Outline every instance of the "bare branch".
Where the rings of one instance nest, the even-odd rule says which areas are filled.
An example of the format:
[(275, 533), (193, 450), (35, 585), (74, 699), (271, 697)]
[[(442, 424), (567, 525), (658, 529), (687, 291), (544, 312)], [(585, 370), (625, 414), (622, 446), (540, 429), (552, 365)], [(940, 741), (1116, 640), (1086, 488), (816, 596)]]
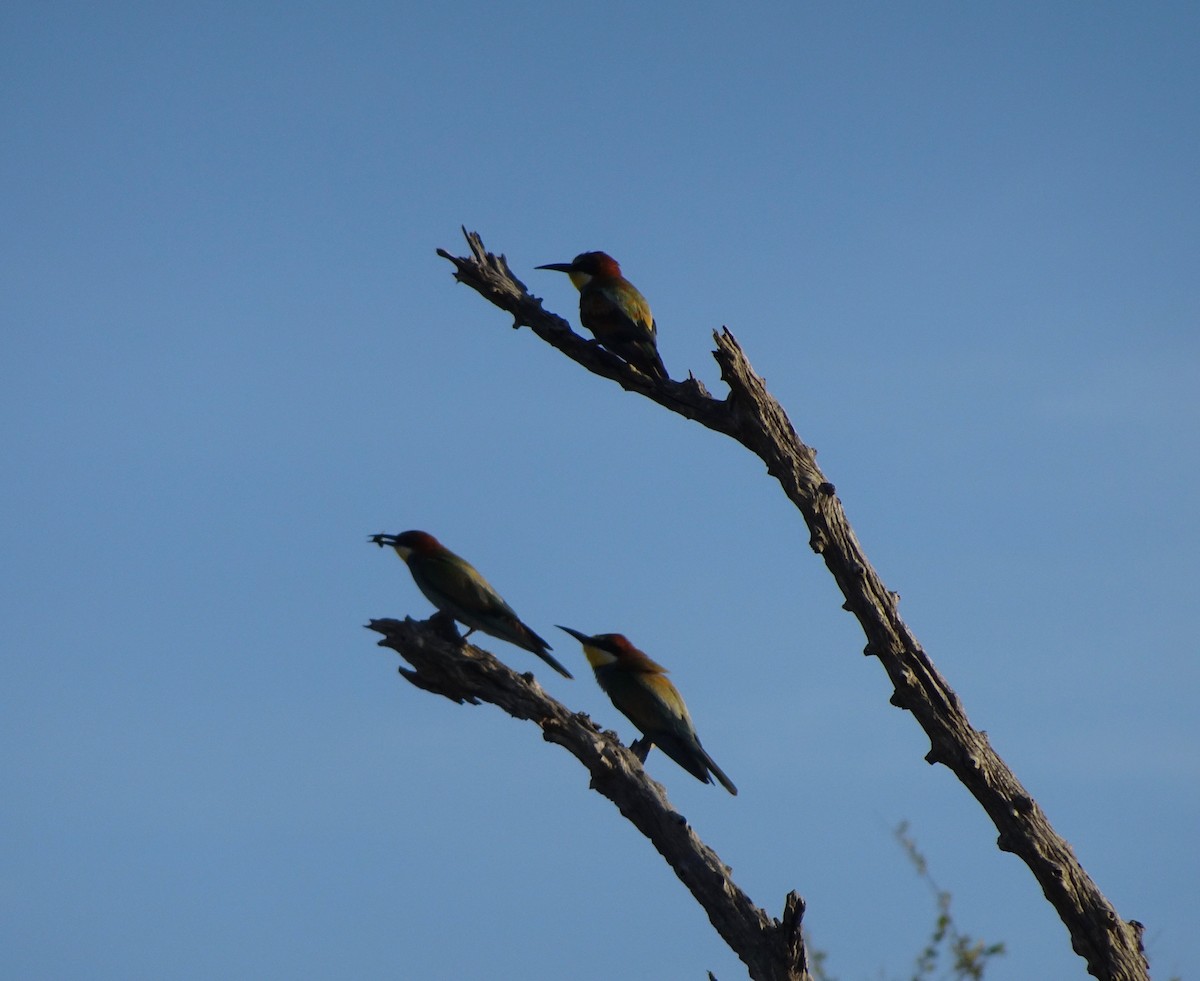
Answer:
[(711, 848), (704, 844), (670, 803), (663, 787), (648, 776), (636, 755), (621, 744), (614, 733), (601, 731), (585, 713), (574, 713), (544, 692), (532, 674), (517, 674), (485, 650), (449, 637), (436, 617), (428, 621), (373, 619), (367, 626), (384, 637), (378, 643), (399, 653), (412, 667), (399, 669), (404, 677), (418, 687), (461, 703), (492, 703), (517, 719), (531, 720), (541, 728), (544, 740), (560, 745), (582, 762), (591, 774), (590, 787), (609, 799), (651, 842), (704, 909), (717, 932), (747, 966), (750, 976), (758, 981), (810, 981), (800, 929), (804, 905), (794, 891), (786, 899), (782, 923), (755, 906), (731, 878), (730, 871)]
[(926, 761), (946, 765), (978, 800), (999, 831), (998, 846), (1019, 856), (1029, 867), (1070, 933), (1073, 949), (1085, 959), (1089, 973), (1104, 981), (1133, 981), (1150, 977), (1141, 942), (1142, 924), (1122, 920), (1078, 862), (1067, 842), (1054, 831), (1041, 809), (989, 744), (985, 733), (972, 727), (958, 698), (934, 666), (899, 615), (897, 595), (888, 590), (864, 554), (831, 484), (816, 464), (814, 451), (800, 440), (784, 411), (751, 366), (739, 344), (727, 328), (715, 334), (715, 358), (731, 394), (724, 400), (712, 398), (698, 381), (654, 381), (571, 331), (565, 320), (546, 310), (511, 273), (505, 259), (486, 252), (478, 235), (464, 231), (473, 255), (460, 258), (438, 249), (456, 268), (455, 277), (513, 315), (515, 328), (527, 324), (537, 335), (588, 369), (737, 441), (760, 457), (804, 518), (810, 533), (810, 547), (822, 556), (845, 598), (844, 607), (858, 619), (866, 637), (865, 654), (877, 656), (895, 687), (890, 702), (911, 712), (931, 741)]

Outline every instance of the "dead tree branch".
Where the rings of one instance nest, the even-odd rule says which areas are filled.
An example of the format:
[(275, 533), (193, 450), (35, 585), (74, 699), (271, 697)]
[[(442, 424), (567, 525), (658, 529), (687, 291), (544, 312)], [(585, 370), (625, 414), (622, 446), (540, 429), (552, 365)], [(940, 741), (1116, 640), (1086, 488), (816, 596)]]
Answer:
[(730, 871), (670, 804), (663, 787), (648, 776), (634, 752), (622, 745), (613, 732), (601, 731), (585, 713), (573, 713), (543, 690), (532, 674), (517, 674), (489, 653), (452, 636), (436, 616), (429, 621), (383, 619), (370, 621), (368, 627), (384, 636), (378, 643), (399, 653), (412, 667), (400, 667), (401, 674), (415, 686), (462, 704), (492, 703), (517, 719), (531, 720), (541, 728), (544, 740), (563, 746), (590, 771), (592, 788), (613, 802), (625, 817), (648, 838), (707, 913), (720, 936), (741, 959), (755, 981), (810, 981), (801, 932), (804, 903), (795, 892), (787, 894), (782, 919), (776, 920), (754, 904), (732, 880)]
[(845, 598), (844, 608), (857, 618), (867, 639), (864, 653), (879, 658), (894, 687), (891, 703), (911, 712), (931, 741), (926, 761), (946, 765), (983, 807), (999, 832), (998, 848), (1015, 854), (1028, 866), (1070, 933), (1073, 949), (1085, 959), (1089, 973), (1103, 981), (1135, 981), (1150, 978), (1141, 943), (1142, 924), (1122, 919), (1077, 861), (1069, 844), (1054, 831), (1042, 810), (988, 743), (986, 734), (972, 727), (956, 694), (943, 679), (899, 615), (896, 595), (887, 589), (862, 550), (833, 487), (816, 464), (814, 451), (800, 440), (781, 406), (770, 394), (728, 329), (715, 334), (714, 355), (730, 394), (724, 399), (713, 398), (696, 379), (655, 381), (571, 330), (568, 322), (544, 309), (510, 270), (504, 257), (487, 253), (478, 235), (464, 230), (472, 255), (461, 258), (439, 249), (437, 253), (454, 264), (456, 278), (511, 315), (514, 328), (524, 326), (593, 373), (609, 379), (715, 431), (734, 438), (760, 457), (807, 522), (812, 549), (822, 556)]

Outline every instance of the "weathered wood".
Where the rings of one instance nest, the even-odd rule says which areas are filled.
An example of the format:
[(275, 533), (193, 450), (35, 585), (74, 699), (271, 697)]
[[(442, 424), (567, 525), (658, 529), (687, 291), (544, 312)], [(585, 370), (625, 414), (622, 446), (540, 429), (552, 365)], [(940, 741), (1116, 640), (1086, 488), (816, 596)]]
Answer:
[(484, 649), (450, 638), (436, 617), (428, 621), (373, 619), (367, 626), (383, 636), (379, 644), (397, 652), (411, 667), (400, 667), (401, 674), (417, 687), (460, 703), (491, 703), (517, 719), (532, 721), (541, 728), (545, 740), (562, 746), (591, 772), (591, 787), (614, 803), (622, 814), (648, 838), (703, 908), (717, 932), (746, 965), (755, 981), (810, 981), (801, 933), (804, 904), (794, 892), (787, 896), (782, 920), (776, 920), (754, 904), (733, 881), (729, 870), (669, 802), (664, 788), (648, 776), (637, 756), (611, 732), (601, 731), (585, 713), (574, 713), (545, 692), (532, 674), (517, 674)]
[(898, 613), (896, 594), (887, 589), (867, 558), (850, 525), (833, 486), (817, 466), (814, 451), (800, 440), (786, 415), (727, 328), (715, 334), (715, 358), (730, 392), (726, 399), (713, 398), (696, 379), (655, 381), (572, 331), (567, 321), (547, 311), (512, 273), (504, 257), (487, 252), (479, 236), (463, 229), (472, 254), (461, 258), (439, 249), (437, 253), (455, 264), (455, 277), (513, 316), (513, 328), (524, 326), (589, 370), (741, 443), (761, 458), (808, 525), (811, 549), (821, 555), (845, 598), (844, 607), (857, 618), (866, 637), (865, 653), (877, 657), (894, 685), (891, 703), (911, 712), (931, 741), (926, 761), (947, 766), (980, 803), (999, 831), (998, 846), (1024, 860), (1070, 933), (1073, 949), (1086, 961), (1088, 972), (1102, 981), (1142, 981), (1149, 978), (1140, 922), (1123, 920), (1080, 865), (1067, 842), (1053, 830), (1044, 813), (989, 744), (986, 735), (971, 725), (958, 697), (936, 669)]

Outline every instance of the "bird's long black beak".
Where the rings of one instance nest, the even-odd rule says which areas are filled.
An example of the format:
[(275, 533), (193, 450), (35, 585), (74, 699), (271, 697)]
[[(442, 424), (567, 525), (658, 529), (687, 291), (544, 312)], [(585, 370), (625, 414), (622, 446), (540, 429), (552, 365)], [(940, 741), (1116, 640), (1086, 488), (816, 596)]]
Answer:
[(375, 544), (380, 547), (391, 546), (395, 545), (397, 536), (390, 534), (380, 533), (371, 536), (368, 541)]
[(537, 269), (543, 269), (556, 271), (560, 271), (565, 273), (569, 273), (574, 269), (573, 264), (569, 263), (554, 263), (534, 267)]
[(582, 633), (571, 628), (560, 625), (555, 625), (560, 629), (566, 632), (582, 643), (595, 646), (595, 642), (593, 637)]

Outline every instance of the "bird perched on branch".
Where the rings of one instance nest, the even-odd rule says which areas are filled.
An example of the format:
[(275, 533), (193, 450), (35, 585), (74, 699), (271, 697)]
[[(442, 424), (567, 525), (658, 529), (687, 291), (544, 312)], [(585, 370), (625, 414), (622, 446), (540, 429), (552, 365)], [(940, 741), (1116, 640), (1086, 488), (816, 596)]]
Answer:
[(398, 535), (374, 534), (369, 540), (381, 547), (390, 546), (407, 565), (418, 588), (438, 610), (467, 626), (467, 636), (478, 630), (532, 652), (565, 677), (572, 678), (570, 672), (549, 653), (550, 645), (520, 620), (513, 610), (470, 563), (446, 548), (433, 536), (423, 531), (411, 530)]
[(647, 375), (664, 381), (669, 377), (656, 346), (656, 325), (646, 298), (622, 275), (618, 262), (604, 252), (594, 251), (580, 254), (571, 262), (542, 265), (536, 268), (565, 272), (580, 292), (580, 320), (601, 345)]
[(560, 628), (580, 641), (600, 686), (609, 696), (616, 708), (631, 720), (644, 735), (630, 747), (644, 761), (652, 745), (658, 745), (666, 755), (702, 782), (711, 784), (710, 773), (731, 794), (736, 795), (738, 790), (701, 745), (687, 708), (677, 689), (666, 676), (666, 670), (633, 645), (624, 635), (613, 633), (590, 636), (560, 624)]

